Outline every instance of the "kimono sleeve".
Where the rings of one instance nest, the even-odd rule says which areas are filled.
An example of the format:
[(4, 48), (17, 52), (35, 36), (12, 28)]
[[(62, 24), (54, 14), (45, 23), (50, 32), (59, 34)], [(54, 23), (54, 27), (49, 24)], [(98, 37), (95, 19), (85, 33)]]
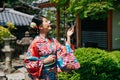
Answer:
[(65, 44), (65, 46), (60, 44), (56, 39), (54, 41), (56, 46), (57, 52), (57, 57), (59, 58), (60, 55), (63, 55), (69, 53), (73, 53), (74, 51), (74, 45), (73, 44), (69, 45), (70, 44)]
[(36, 43), (32, 43), (29, 47), (27, 52), (26, 55), (25, 59), (24, 60), (25, 66), (27, 70), (29, 73), (30, 74), (33, 76), (38, 77), (41, 75), (41, 71), (43, 66), (43, 61), (39, 59), (40, 55), (39, 54), (38, 49), (36, 45)]
[[(65, 44), (65, 46), (62, 45), (56, 40), (54, 41), (56, 46), (57, 52), (57, 71), (60, 72), (66, 71), (64, 67), (66, 66), (66, 61), (65, 63), (63, 59), (67, 54), (75, 52), (74, 51), (73, 45), (71, 49), (71, 46), (69, 44)], [(68, 60), (68, 59), (67, 58), (67, 60)]]
[(72, 48), (69, 44), (65, 44), (65, 46), (62, 45), (58, 42), (56, 42), (57, 52), (57, 68), (58, 72), (61, 72), (71, 70), (75, 70), (80, 68), (80, 64), (74, 54), (74, 48), (72, 44)]

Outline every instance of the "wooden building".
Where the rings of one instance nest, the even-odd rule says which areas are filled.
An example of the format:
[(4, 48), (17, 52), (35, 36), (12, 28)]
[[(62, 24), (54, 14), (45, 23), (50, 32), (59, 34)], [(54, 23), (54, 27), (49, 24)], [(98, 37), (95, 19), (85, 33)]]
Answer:
[(33, 15), (29, 15), (15, 10), (10, 8), (5, 8), (5, 10), (1, 12), (0, 13), (0, 25), (2, 26), (6, 26), (7, 21), (8, 22), (12, 22), (15, 26), (17, 29), (16, 31), (15, 29), (14, 35), (19, 39), (20, 39), (25, 36), (24, 35), (24, 34), (27, 29), (28, 31), (28, 26), (29, 26), (31, 21), (33, 17)]
[[(107, 17), (106, 20), (88, 20), (90, 19), (86, 20), (85, 19), (83, 20), (79, 20), (81, 23), (82, 24), (76, 27), (80, 29), (79, 30), (80, 30), (78, 34), (80, 36), (78, 36), (81, 42), (78, 41), (78, 43), (82, 43), (78, 46), (83, 47), (97, 47), (97, 48), (109, 50), (120, 49), (120, 40), (116, 40), (116, 38), (120, 37), (120, 25), (118, 24), (120, 21), (120, 12), (115, 10), (116, 11), (108, 11)], [(78, 21), (77, 23), (79, 23)], [(79, 29), (75, 29), (77, 30)]]

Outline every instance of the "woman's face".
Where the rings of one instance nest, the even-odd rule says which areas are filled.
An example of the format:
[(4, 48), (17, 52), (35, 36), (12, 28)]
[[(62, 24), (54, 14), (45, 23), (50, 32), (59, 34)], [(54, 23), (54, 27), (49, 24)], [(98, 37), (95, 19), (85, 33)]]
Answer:
[(49, 21), (45, 18), (41, 19), (43, 20), (42, 25), (40, 28), (41, 31), (40, 32), (42, 31), (47, 32), (51, 30), (52, 29), (50, 25), (50, 21)]

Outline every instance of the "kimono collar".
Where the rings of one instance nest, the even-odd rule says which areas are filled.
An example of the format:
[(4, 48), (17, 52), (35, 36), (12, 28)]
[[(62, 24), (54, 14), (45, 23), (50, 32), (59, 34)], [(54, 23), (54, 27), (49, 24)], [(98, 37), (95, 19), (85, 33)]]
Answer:
[(48, 38), (46, 38), (41, 34), (38, 36), (42, 39), (46, 40)]
[(49, 38), (45, 38), (44, 36), (40, 35), (38, 36), (36, 36), (35, 39), (37, 42), (47, 42)]

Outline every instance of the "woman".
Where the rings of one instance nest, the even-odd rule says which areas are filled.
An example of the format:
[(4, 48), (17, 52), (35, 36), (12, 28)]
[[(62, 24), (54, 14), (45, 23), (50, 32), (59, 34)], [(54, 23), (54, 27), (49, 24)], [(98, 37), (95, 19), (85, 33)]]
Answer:
[[(29, 73), (32, 80), (57, 80), (57, 72), (60, 72), (62, 69), (58, 64), (59, 61), (56, 60), (60, 59), (60, 56), (70, 52), (74, 52), (73, 51), (70, 47), (71, 44), (70, 39), (71, 36), (74, 32), (74, 27), (72, 27), (69, 29), (68, 29), (67, 33), (67, 37), (66, 46), (62, 46), (55, 38), (49, 38), (47, 34), (51, 29), (52, 29), (50, 25), (50, 21), (49, 21), (44, 17), (34, 17), (32, 20), (32, 25), (31, 27), (35, 28), (39, 31), (36, 32), (39, 32), (39, 35), (36, 37), (35, 38), (31, 44), (28, 49), (28, 52), (26, 53), (26, 57), (24, 61), (25, 65), (26, 68)], [(66, 69), (72, 69), (72, 66), (68, 64), (67, 66), (66, 64)]]

